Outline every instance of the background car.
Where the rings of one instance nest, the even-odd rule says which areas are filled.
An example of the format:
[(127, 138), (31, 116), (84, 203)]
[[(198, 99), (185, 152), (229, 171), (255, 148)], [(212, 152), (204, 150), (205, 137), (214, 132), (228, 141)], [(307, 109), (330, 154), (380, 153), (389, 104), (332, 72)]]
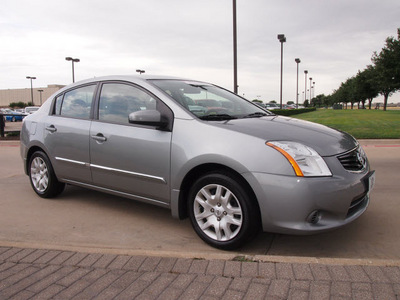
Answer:
[(290, 105), (284, 104), (283, 107), (283, 109), (291, 109), (289, 110), (294, 109), (295, 109), (295, 106), (294, 105)]
[(265, 108), (269, 110), (280, 109), (279, 105), (278, 105), (274, 103), (266, 103), (265, 106)]
[(4, 111), (3, 109), (3, 114), (6, 114), (5, 119), (7, 121), (13, 122), (22, 121), (26, 115), (22, 113), (14, 111), (10, 109), (5, 109)]
[(266, 107), (264, 103), (256, 102), (252, 102), (255, 104), (259, 106), (260, 106), (260, 107), (265, 109)]
[(34, 106), (27, 106), (29, 107), (25, 107), (24, 112), (26, 114), (31, 114), (37, 111), (40, 107)]

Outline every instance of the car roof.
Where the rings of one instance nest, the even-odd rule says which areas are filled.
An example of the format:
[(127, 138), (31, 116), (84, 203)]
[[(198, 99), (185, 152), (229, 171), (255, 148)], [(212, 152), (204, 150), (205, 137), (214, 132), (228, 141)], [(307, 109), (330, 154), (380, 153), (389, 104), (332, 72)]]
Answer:
[(191, 79), (172, 76), (158, 75), (107, 75), (109, 76), (104, 76), (91, 78), (76, 82), (72, 85), (77, 85), (88, 82), (106, 81), (111, 80), (123, 80), (139, 82), (139, 81), (156, 80), (164, 79), (164, 80), (168, 79), (183, 80), (187, 80), (194, 81)]
[(203, 82), (201, 81), (185, 78), (172, 76), (158, 75), (147, 75), (141, 74), (143, 75), (112, 75), (96, 77), (83, 80), (70, 84), (64, 87), (55, 93), (56, 94), (80, 85), (88, 83), (93, 83), (103, 81), (128, 81), (140, 84), (140, 83), (144, 84), (148, 82), (148, 80), (169, 80), (167, 79), (175, 80), (179, 80), (197, 82)]

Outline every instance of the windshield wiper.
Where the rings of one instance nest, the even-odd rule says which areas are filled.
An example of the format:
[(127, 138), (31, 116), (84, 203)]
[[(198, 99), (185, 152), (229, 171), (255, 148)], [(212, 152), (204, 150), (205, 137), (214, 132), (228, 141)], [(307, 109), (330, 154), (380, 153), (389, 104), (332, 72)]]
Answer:
[(205, 120), (226, 120), (237, 119), (237, 117), (232, 116), (228, 114), (209, 114), (211, 115), (206, 115), (199, 117), (200, 119)]
[(257, 118), (269, 115), (267, 113), (259, 112), (254, 112), (256, 113), (252, 113), (245, 116), (242, 118)]
[(193, 87), (200, 88), (207, 91), (207, 90), (204, 86), (204, 84), (188, 84)]

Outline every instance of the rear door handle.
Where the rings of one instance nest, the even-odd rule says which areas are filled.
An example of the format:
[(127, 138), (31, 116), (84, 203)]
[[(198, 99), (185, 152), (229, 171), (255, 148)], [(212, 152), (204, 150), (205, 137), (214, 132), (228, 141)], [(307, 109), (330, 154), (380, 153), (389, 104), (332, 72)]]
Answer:
[(96, 135), (91, 135), (91, 138), (97, 141), (98, 142), (103, 142), (107, 141), (107, 139), (103, 134), (99, 133)]
[(57, 131), (57, 129), (54, 125), (50, 125), (45, 128), (45, 129), (50, 132), (53, 133)]

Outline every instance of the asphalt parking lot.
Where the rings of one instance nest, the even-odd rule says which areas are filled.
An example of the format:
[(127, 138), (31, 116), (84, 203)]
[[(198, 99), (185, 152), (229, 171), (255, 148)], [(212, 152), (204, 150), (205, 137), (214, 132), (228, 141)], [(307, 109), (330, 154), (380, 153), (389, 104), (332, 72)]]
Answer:
[(313, 236), (300, 236), (261, 234), (246, 248), (233, 252), (226, 252), (214, 249), (201, 242), (191, 229), (188, 221), (173, 220), (167, 210), (74, 187), (68, 187), (59, 198), (48, 200), (39, 198), (32, 191), (27, 177), (23, 174), (18, 142), (0, 140), (0, 299), (248, 299), (400, 299), (399, 221), (397, 217), (399, 202), (398, 170), (400, 161), (400, 141), (362, 141), (372, 166), (377, 172), (376, 184), (369, 209), (360, 219), (346, 227), (332, 232)]
[(237, 252), (228, 252), (214, 249), (202, 242), (193, 231), (188, 220), (180, 221), (172, 218), (168, 210), (72, 186), (68, 186), (62, 195), (55, 199), (40, 199), (31, 189), (28, 178), (23, 173), (18, 142), (0, 142), (0, 179), (1, 200), (0, 221), (0, 245), (22, 246), (29, 245), (33, 247), (53, 249), (92, 249), (121, 254), (149, 254), (165, 256), (219, 258), (243, 255), (269, 260), (284, 261), (293, 259), (300, 260), (320, 260), (333, 259), (398, 261), (400, 257), (400, 221), (397, 214), (400, 208), (399, 195), (400, 191), (398, 169), (400, 165), (400, 140), (390, 141), (361, 141), (373, 167), (377, 172), (376, 183), (369, 209), (363, 216), (350, 225), (331, 232), (309, 236), (297, 236), (262, 233), (250, 244)]

